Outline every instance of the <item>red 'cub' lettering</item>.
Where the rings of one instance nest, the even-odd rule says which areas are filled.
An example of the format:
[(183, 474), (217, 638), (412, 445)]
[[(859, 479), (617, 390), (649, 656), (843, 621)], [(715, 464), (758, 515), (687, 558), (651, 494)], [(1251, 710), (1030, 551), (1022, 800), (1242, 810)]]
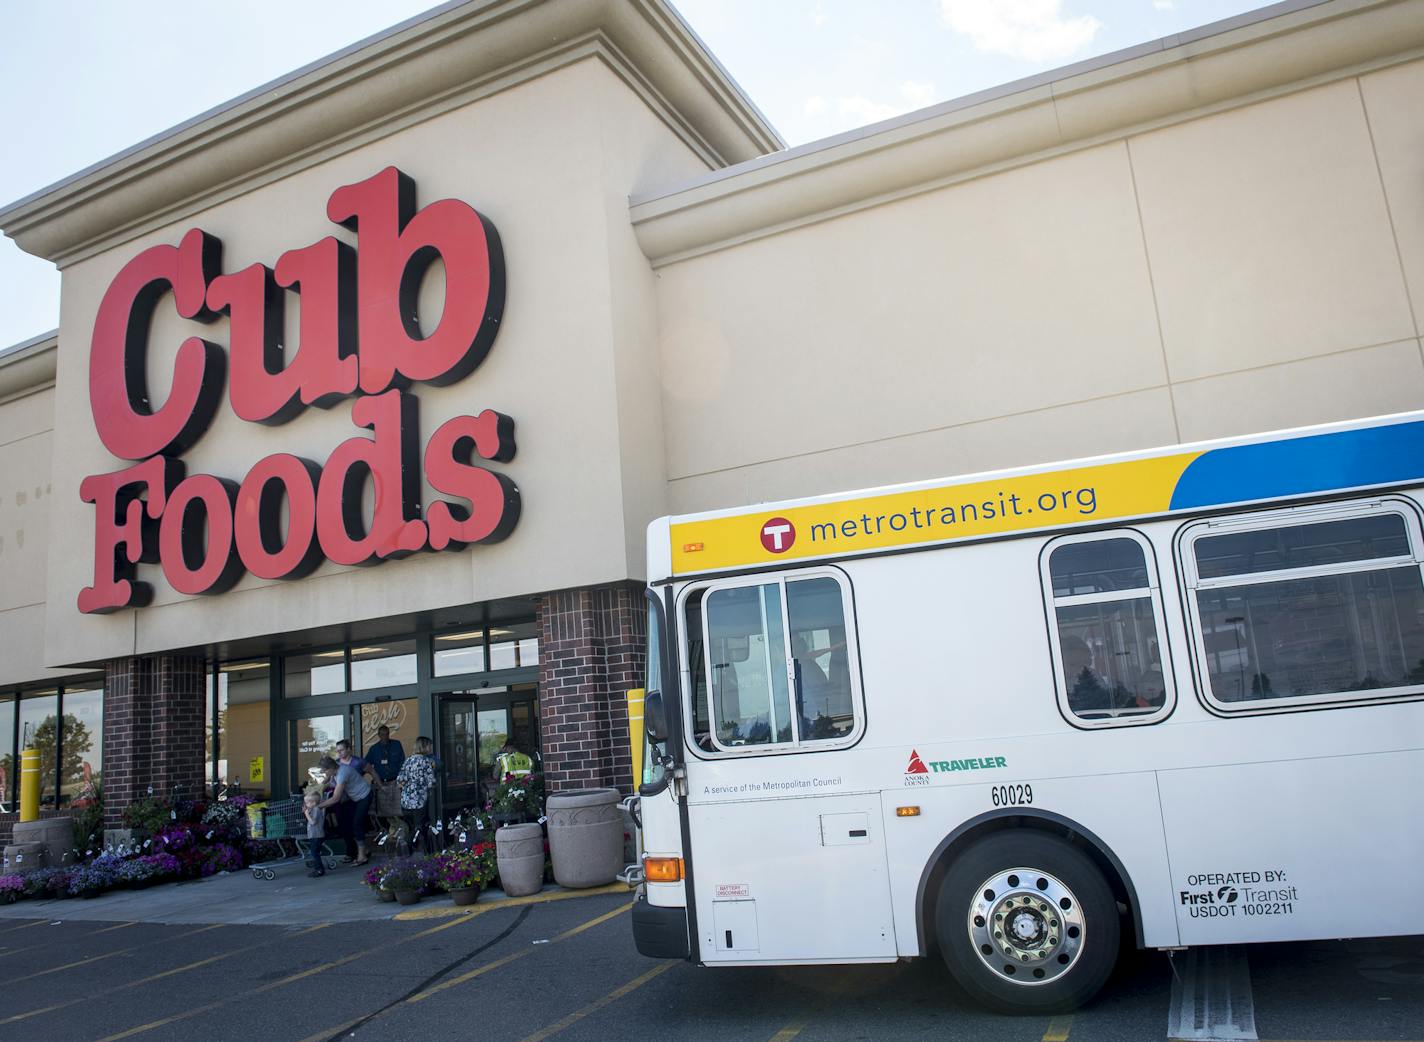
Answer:
[[(356, 247), (331, 236), (281, 255), (273, 270), (260, 263), (221, 274), (222, 243), (199, 228), (186, 232), (178, 246), (153, 246), (131, 259), (112, 281), (99, 306), (91, 345), (90, 398), (96, 429), (105, 447), (118, 458), (141, 461), (125, 470), (84, 478), (80, 498), (95, 505), (95, 578), (77, 598), (80, 612), (100, 613), (149, 604), (153, 587), (135, 578), (138, 563), (159, 564), (170, 587), (185, 595), (221, 593), (249, 572), (263, 579), (295, 579), (310, 573), (324, 558), (343, 564), (368, 564), (425, 550), (443, 550), (506, 538), (520, 518), (520, 493), (511, 478), (472, 463), (474, 457), (504, 463), (514, 458), (514, 421), (492, 410), (448, 420), (431, 437), (422, 458), (430, 487), (465, 503), (436, 500), (421, 514), (422, 456), (412, 382), (445, 385), (470, 374), (489, 352), (502, 317), (506, 279), (499, 235), (490, 221), (463, 202), (446, 198), (417, 209), (414, 181), (393, 167), (335, 191), (326, 206), (329, 218), (357, 233)], [(325, 409), (352, 397), (352, 424), (373, 434), (352, 436), (333, 449), (324, 466), (285, 452), (258, 460), (241, 481), (207, 474), (187, 475), (179, 456), (204, 434), (217, 412), (225, 379), (232, 412), (242, 420), (277, 426), (314, 405)], [(188, 337), (177, 351), (171, 390), (163, 407), (152, 409), (146, 382), (148, 335), (154, 308), (169, 290), (179, 317), (210, 323), (227, 314), (229, 352), (201, 337)], [(445, 268), (445, 298), (439, 323), (426, 335), (420, 328), (416, 299), (425, 273), (438, 257)], [(283, 343), (287, 292), (301, 295), (296, 344), (291, 351)], [(362, 506), (368, 483), (375, 501), (369, 524)]]

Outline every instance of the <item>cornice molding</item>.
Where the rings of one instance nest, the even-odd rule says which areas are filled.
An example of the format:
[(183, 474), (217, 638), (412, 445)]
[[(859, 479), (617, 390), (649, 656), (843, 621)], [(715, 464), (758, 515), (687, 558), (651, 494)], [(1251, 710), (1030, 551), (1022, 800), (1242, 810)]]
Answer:
[(641, 249), (656, 267), (1080, 149), (1424, 57), (1424, 0), (1292, 0), (1243, 16), (1119, 52), (709, 174), (675, 190), (632, 200), (630, 214)]
[(56, 380), (58, 341), (58, 331), (54, 330), (15, 345), (0, 352), (0, 403), (51, 384)]
[(440, 8), (275, 81), (0, 210), (0, 228), (25, 250), (63, 267), (168, 223), (467, 103), (591, 57), (602, 61), (635, 90), (679, 137), (712, 168), (784, 147), (776, 133), (665, 0), (470, 0)]

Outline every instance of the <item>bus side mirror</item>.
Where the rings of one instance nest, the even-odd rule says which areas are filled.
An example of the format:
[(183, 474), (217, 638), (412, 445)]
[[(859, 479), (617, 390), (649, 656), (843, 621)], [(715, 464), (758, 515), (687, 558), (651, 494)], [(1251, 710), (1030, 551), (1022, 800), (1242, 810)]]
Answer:
[(644, 727), (646, 735), (651, 743), (658, 744), (665, 742), (668, 736), (665, 710), (660, 691), (651, 691), (646, 694), (644, 702)]

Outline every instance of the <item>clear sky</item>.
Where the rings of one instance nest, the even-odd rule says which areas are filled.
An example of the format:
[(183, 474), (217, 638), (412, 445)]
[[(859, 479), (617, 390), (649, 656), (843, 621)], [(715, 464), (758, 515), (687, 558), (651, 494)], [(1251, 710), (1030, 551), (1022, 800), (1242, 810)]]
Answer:
[[(7, 6), (7, 30), (0, 38), (0, 126), (9, 159), (0, 166), (0, 204), (16, 200), (215, 106), (429, 8), (422, 0), (47, 0)], [(682, 14), (791, 146), (1031, 75), (1261, 7), (1257, 0), (672, 0)], [(0, 239), (0, 349), (58, 326), (59, 275), (50, 263), (24, 254), (8, 239)]]

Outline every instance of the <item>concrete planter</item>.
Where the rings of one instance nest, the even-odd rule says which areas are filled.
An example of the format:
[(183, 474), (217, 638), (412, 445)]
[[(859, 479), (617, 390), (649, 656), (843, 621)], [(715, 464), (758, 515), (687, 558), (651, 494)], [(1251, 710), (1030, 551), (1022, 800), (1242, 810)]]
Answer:
[(516, 897), (538, 893), (543, 884), (544, 864), (543, 831), (538, 824), (526, 823), (505, 826), (497, 830), (495, 836), (498, 868), (502, 888), (507, 896)]
[(547, 802), (549, 842), (555, 880), (562, 886), (570, 888), (588, 888), (612, 883), (624, 864), (624, 821), (619, 805), (621, 794), (615, 787), (567, 791), (550, 796)]

